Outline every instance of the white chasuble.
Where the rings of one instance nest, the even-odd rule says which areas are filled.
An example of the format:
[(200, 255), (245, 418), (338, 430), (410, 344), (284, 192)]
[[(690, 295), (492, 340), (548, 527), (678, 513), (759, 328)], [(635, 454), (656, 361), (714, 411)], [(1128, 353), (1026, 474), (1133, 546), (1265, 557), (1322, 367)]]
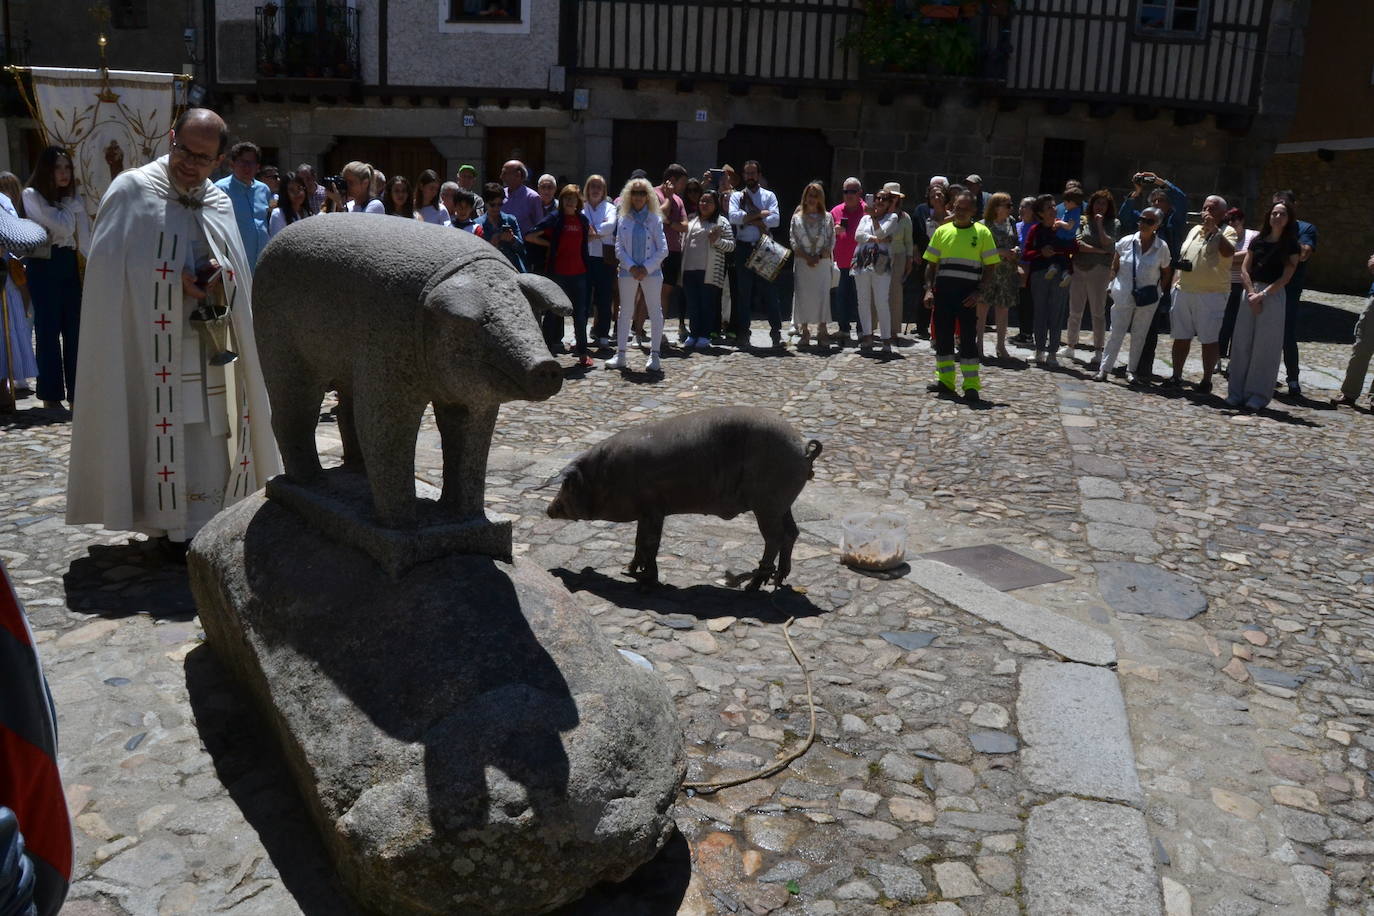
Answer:
[[(281, 468), (269, 424), (270, 415), (252, 330), (251, 281), (229, 198), (210, 183), (184, 195), (169, 182), (165, 158), (119, 174), (102, 200), (92, 240), (83, 293), (83, 345), (78, 365), (78, 386), (85, 386), (75, 409), (66, 519), (72, 524), (99, 523), (106, 528), (188, 539), (218, 511), (257, 490)], [(231, 347), (240, 358), (224, 367), (212, 367), (188, 316), (197, 303), (182, 298), (181, 271), (194, 265), (197, 247), (221, 263), (226, 301), (231, 305)]]

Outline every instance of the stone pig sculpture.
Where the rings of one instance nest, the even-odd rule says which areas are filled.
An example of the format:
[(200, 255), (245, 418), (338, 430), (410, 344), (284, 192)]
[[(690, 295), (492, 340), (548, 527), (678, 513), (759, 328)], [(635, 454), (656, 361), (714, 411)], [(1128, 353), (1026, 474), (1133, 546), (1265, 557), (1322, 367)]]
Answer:
[(278, 234), (266, 247), (254, 272), (254, 313), (260, 358), (273, 413), (272, 424), (289, 480), (310, 483), (323, 475), (314, 434), (323, 397), (331, 387), (339, 391), (338, 419), (346, 465), (366, 470), (379, 523), (392, 529), (415, 526), (414, 466), (417, 434), (425, 407), (433, 402), (444, 462), (441, 510), (455, 519), (482, 516), (486, 462), (499, 404), (513, 400), (546, 400), (561, 388), (562, 372), (541, 337), (536, 317), (550, 310), (568, 313), (571, 309), (562, 291), (549, 279), (516, 273), (498, 249), (468, 233), (381, 215), (330, 214), (296, 222)]
[(606, 439), (576, 458), (560, 475), (561, 488), (547, 511), (554, 519), (638, 521), (635, 552), (628, 571), (646, 585), (658, 582), (656, 559), (666, 515), (701, 513), (728, 519), (752, 510), (765, 542), (764, 555), (746, 588), (756, 590), (771, 577), (779, 587), (791, 571), (791, 553), (799, 532), (790, 508), (812, 474), (814, 461), (823, 448), (817, 439), (806, 442), (784, 421), (763, 410), (737, 407), (705, 410), (657, 422), (639, 425)]

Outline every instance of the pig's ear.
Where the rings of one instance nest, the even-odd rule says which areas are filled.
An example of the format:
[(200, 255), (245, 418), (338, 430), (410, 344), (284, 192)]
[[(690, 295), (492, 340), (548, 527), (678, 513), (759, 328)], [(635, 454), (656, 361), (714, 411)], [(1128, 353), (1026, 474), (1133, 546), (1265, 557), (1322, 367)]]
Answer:
[(530, 304), (536, 318), (540, 318), (549, 311), (565, 317), (573, 315), (572, 306), (563, 290), (551, 279), (535, 274), (517, 274), (517, 282)]
[(539, 486), (534, 489), (541, 490), (555, 485), (560, 486), (566, 481), (572, 480), (574, 484), (581, 482), (581, 472), (575, 462), (566, 466), (557, 474)]

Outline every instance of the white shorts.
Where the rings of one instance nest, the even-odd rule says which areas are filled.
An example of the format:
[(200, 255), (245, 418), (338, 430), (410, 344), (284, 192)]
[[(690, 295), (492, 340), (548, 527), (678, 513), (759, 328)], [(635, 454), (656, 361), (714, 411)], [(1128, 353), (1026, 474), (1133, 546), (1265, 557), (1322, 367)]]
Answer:
[(1170, 313), (1170, 336), (1177, 340), (1197, 338), (1201, 344), (1213, 344), (1218, 342), (1229, 292), (1203, 293), (1193, 293), (1176, 290), (1173, 295)]

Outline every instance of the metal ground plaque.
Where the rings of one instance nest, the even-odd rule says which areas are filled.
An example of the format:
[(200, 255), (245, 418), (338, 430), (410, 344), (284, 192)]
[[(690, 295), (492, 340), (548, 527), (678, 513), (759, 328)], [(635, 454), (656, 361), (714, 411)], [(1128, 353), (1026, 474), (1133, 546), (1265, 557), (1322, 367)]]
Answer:
[(1072, 579), (1072, 576), (1000, 546), (988, 544), (971, 547), (950, 549), (922, 554), (923, 558), (942, 562), (957, 568), (1004, 592), (1031, 586)]

